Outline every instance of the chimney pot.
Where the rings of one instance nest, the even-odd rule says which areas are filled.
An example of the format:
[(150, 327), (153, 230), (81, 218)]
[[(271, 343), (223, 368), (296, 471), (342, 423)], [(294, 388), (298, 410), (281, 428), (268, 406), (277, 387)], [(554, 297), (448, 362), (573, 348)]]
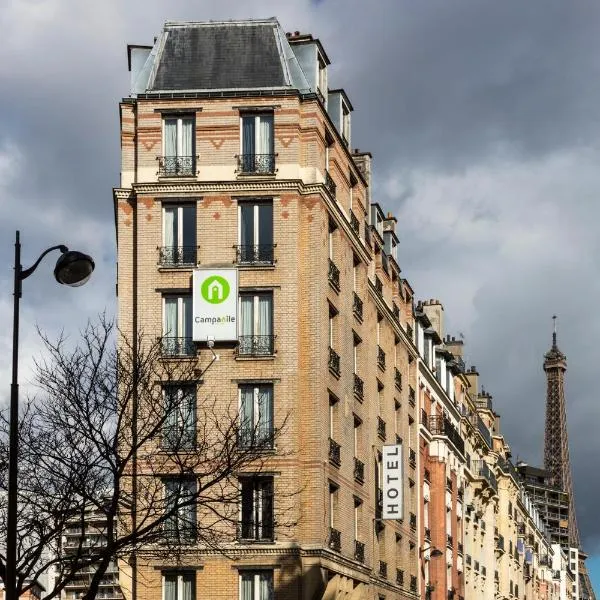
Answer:
[(295, 36), (299, 36), (300, 35), (300, 31), (295, 31), (294, 34)]

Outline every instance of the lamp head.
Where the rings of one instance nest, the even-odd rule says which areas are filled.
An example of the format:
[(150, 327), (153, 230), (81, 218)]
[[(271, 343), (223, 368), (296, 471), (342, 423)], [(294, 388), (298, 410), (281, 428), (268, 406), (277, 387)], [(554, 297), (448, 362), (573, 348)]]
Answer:
[(439, 557), (443, 555), (443, 552), (439, 549), (434, 547), (430, 553), (430, 557), (433, 558)]
[(58, 259), (54, 271), (54, 276), (59, 283), (73, 287), (78, 287), (86, 283), (89, 279), (95, 267), (95, 263), (91, 257), (78, 251), (69, 251), (65, 250)]

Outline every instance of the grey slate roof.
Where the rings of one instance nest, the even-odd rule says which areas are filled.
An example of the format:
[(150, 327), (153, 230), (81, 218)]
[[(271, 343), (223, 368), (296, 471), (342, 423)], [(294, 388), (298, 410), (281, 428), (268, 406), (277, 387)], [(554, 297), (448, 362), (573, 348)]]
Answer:
[(217, 90), (280, 89), (297, 89), (304, 92), (310, 91), (307, 80), (281, 27), (276, 19), (222, 22), (206, 22), (166, 23), (143, 67), (135, 76), (132, 93), (148, 93)]

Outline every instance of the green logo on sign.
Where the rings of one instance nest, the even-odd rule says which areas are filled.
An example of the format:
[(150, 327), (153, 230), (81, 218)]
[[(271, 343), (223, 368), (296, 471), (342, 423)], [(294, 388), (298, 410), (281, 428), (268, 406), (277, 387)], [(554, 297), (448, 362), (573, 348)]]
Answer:
[(200, 291), (203, 299), (212, 304), (219, 304), (225, 301), (228, 297), (230, 293), (230, 287), (228, 281), (220, 276), (214, 275), (205, 279), (201, 285)]

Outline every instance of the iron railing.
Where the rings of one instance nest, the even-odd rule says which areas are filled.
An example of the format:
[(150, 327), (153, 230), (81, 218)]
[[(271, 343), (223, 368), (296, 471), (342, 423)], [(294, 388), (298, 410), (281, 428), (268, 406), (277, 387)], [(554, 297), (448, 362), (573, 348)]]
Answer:
[(333, 198), (337, 197), (336, 196), (336, 185), (331, 176), (329, 172), (330, 171), (325, 171), (325, 186), (328, 191)]
[(355, 457), (354, 460), (354, 478), (357, 482), (362, 483), (364, 482), (364, 463)]
[(340, 373), (340, 357), (335, 350), (334, 351), (330, 346), (329, 351), (329, 357), (328, 364), (330, 371), (339, 377)]
[(240, 521), (238, 524), (238, 539), (246, 541), (268, 541), (274, 539), (274, 526), (272, 521), (264, 519), (256, 521), (254, 520)]
[(447, 534), (446, 545), (451, 548), (453, 547), (453, 537), (449, 534)]
[(365, 557), (365, 544), (355, 539), (354, 559), (361, 563), (364, 563)]
[(159, 166), (159, 177), (188, 177), (196, 175), (195, 162), (196, 156), (158, 156)]
[(409, 387), (409, 404), (413, 407), (415, 406), (416, 402), (416, 395), (415, 390), (411, 387)]
[(411, 449), (409, 451), (409, 465), (413, 468), (415, 468), (416, 464), (416, 454), (415, 450)]
[(354, 292), (353, 297), (353, 312), (359, 321), (362, 321), (363, 315), (363, 303), (359, 296)]
[(275, 244), (261, 244), (257, 245), (236, 245), (236, 263), (242, 265), (270, 265), (274, 264), (274, 252)]
[(350, 212), (350, 225), (352, 230), (359, 235), (360, 235), (360, 224), (358, 219), (352, 210)]
[(416, 529), (417, 525), (417, 519), (416, 514), (412, 513), (410, 513), (409, 522), (410, 528), (414, 530)]
[(341, 446), (331, 438), (329, 440), (329, 461), (334, 465), (338, 467), (341, 465)]
[(243, 154), (238, 156), (238, 169), (241, 173), (248, 174), (273, 174), (275, 171), (275, 154)]
[(196, 347), (192, 337), (162, 337), (162, 354), (165, 356), (193, 356), (196, 352)]
[(356, 398), (362, 401), (364, 397), (364, 382), (355, 372), (354, 377), (353, 392)]
[(330, 528), (329, 535), (329, 548), (340, 553), (341, 549), (341, 532), (333, 528)]
[(193, 266), (197, 264), (197, 246), (166, 246), (159, 248), (159, 264), (164, 267), (172, 267)]
[(383, 284), (381, 280), (378, 276), (375, 276), (375, 288), (378, 295), (382, 297), (383, 295)]
[(397, 585), (402, 587), (404, 584), (404, 571), (401, 569), (396, 568), (396, 583)]
[(386, 356), (384, 350), (379, 346), (378, 345), (377, 362), (378, 366), (381, 370), (385, 370), (386, 366)]
[(330, 258), (329, 262), (328, 277), (329, 282), (336, 291), (340, 291), (340, 272), (338, 268)]
[(420, 412), (420, 424), (424, 426), (427, 430), (430, 430), (430, 422), (429, 417), (425, 409), (421, 407)]
[(240, 356), (270, 356), (274, 354), (274, 344), (276, 336), (272, 335), (243, 335), (239, 337), (239, 344), (237, 350), (237, 354)]
[(396, 388), (399, 390), (403, 389), (402, 388), (402, 375), (398, 368), (395, 368), (394, 375), (394, 379)]
[(481, 460), (473, 460), (471, 464), (471, 470), (476, 477), (483, 478), (489, 485), (494, 491), (497, 491), (497, 481), (495, 476), (485, 461)]
[(386, 578), (387, 580), (387, 562), (379, 560), (379, 574), (382, 578)]
[(384, 420), (379, 416), (377, 418), (377, 433), (380, 438), (385, 441), (386, 437), (386, 424)]
[(463, 439), (459, 432), (449, 420), (443, 415), (433, 415), (429, 417), (429, 428), (433, 435), (442, 435), (448, 438), (449, 440), (454, 446), (458, 452), (464, 456), (465, 452), (465, 444)]
[(431, 540), (431, 532), (430, 528), (425, 528), (424, 531), (424, 536), (426, 540)]

